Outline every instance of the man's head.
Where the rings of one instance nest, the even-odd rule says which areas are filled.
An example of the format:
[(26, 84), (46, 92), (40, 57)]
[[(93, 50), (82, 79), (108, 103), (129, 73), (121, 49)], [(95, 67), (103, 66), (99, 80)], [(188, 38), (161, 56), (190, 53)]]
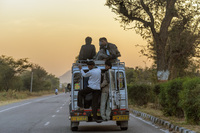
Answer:
[(89, 70), (93, 69), (95, 65), (96, 64), (92, 61), (88, 61), (87, 63)]
[(102, 45), (106, 45), (108, 43), (106, 38), (104, 37), (103, 37), (99, 39), (99, 41), (101, 44)]
[(107, 70), (112, 68), (112, 64), (108, 59), (105, 63), (105, 69)]
[(90, 37), (86, 37), (85, 40), (86, 45), (87, 44), (91, 44), (92, 40), (92, 38)]

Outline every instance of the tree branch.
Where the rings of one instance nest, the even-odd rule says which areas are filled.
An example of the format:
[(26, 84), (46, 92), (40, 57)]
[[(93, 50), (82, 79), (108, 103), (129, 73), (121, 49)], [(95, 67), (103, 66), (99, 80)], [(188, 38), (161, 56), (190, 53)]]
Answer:
[(135, 20), (140, 22), (144, 24), (145, 27), (149, 27), (151, 23), (146, 21), (142, 19), (137, 17), (133, 17), (132, 13), (129, 14), (127, 8), (125, 6), (123, 1), (120, 3), (119, 12), (128, 18), (129, 20), (134, 21)]
[(140, 0), (140, 2), (143, 8), (150, 18), (151, 22), (149, 22), (149, 26), (151, 29), (152, 33), (155, 38), (157, 38), (157, 34), (158, 35), (156, 31), (154, 26), (155, 26), (154, 22), (154, 18), (151, 12), (150, 11), (148, 6), (146, 6), (143, 0)]
[(154, 19), (152, 14), (149, 9), (149, 7), (145, 5), (143, 0), (140, 0), (142, 6), (145, 11), (149, 16), (151, 21), (151, 26), (155, 27), (154, 26)]

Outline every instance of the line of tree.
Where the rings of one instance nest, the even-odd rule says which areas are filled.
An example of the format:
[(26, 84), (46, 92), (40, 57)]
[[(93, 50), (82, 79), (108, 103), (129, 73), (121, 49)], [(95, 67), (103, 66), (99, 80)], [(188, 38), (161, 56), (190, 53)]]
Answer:
[(158, 80), (164, 80), (173, 79), (177, 77), (182, 76), (184, 70), (188, 68), (191, 63), (193, 63), (195, 57), (197, 58), (199, 57), (200, 31), (200, 4), (199, 0), (107, 0), (106, 5), (111, 8), (114, 13), (119, 17), (116, 19), (120, 21), (121, 25), (125, 29), (133, 29), (145, 39), (147, 40), (148, 44), (147, 48), (142, 50), (142, 53), (155, 61), (157, 72), (157, 76)]
[(27, 58), (20, 59), (16, 60), (12, 57), (11, 57), (3, 55), (1, 56), (0, 57), (0, 91), (7, 91), (11, 90), (22, 91), (28, 91), (30, 90), (31, 82), (31, 76), (33, 72), (33, 86), (32, 84), (33, 91), (36, 91), (51, 90), (59, 87), (59, 79), (54, 75), (50, 74), (49, 75), (45, 69), (38, 65), (30, 63)]

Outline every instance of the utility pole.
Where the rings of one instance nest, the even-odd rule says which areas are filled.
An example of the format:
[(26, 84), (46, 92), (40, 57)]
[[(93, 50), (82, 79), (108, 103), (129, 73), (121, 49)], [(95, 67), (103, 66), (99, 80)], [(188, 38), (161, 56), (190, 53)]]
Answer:
[(32, 94), (32, 89), (33, 77), (33, 72), (32, 70), (31, 77), (31, 82), (30, 91)]

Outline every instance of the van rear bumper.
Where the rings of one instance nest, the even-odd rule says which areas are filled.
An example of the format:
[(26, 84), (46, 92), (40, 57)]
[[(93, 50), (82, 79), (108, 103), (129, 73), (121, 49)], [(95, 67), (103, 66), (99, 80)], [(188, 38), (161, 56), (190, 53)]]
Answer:
[[(76, 122), (83, 121), (91, 122), (93, 121), (92, 116), (93, 116), (92, 111), (93, 110), (85, 110), (81, 112), (80, 112), (73, 110), (70, 114), (70, 118), (72, 122)], [(111, 113), (110, 120), (117, 121), (128, 121), (129, 119), (129, 110), (123, 109), (114, 109), (116, 110), (112, 110)], [(101, 118), (100, 113), (98, 109), (97, 115), (99, 118), (100, 120)]]
[(111, 114), (113, 122), (114, 121), (128, 121), (129, 119), (129, 110), (125, 109), (114, 109), (116, 110), (112, 110)]

